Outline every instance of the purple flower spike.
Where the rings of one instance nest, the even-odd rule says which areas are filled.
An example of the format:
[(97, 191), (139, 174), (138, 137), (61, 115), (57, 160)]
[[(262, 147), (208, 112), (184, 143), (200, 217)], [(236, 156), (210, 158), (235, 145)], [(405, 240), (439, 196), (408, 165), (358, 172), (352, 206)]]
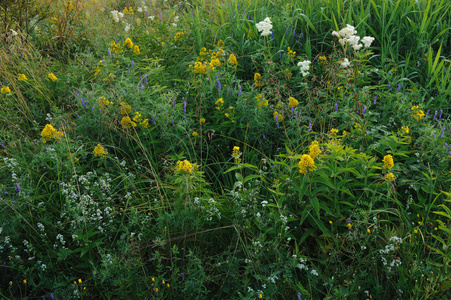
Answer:
[(374, 104), (376, 104), (377, 96), (377, 94), (374, 98)]
[(366, 107), (364, 107), (363, 111), (363, 115), (365, 115), (366, 109)]
[(134, 60), (132, 60), (131, 63), (131, 68), (133, 68), (134, 64)]
[(335, 103), (335, 111), (339, 110), (338, 109), (338, 103)]
[(5, 147), (5, 141), (3, 139), (1, 146), (4, 147)]
[(389, 81), (388, 86), (389, 91), (391, 89), (391, 85)]
[(312, 127), (312, 123), (309, 123), (309, 127), (308, 132), (310, 132)]
[(399, 92), (401, 89), (401, 83), (399, 83), (397, 88), (397, 92)]
[(439, 120), (441, 120), (443, 111), (442, 108), (440, 111)]
[(436, 109), (433, 120), (434, 121), (437, 115), (437, 111)]
[(145, 73), (144, 76), (144, 82), (146, 85), (148, 80), (147, 77), (147, 73)]
[(440, 138), (441, 140), (443, 138), (444, 132), (446, 128), (445, 125), (442, 129), (442, 132)]
[(183, 282), (185, 278), (184, 273), (181, 273), (182, 279)]
[(298, 293), (298, 300), (301, 300), (302, 295), (300, 294), (302, 293)]
[(278, 129), (279, 127), (278, 115), (275, 116), (277, 127)]
[(111, 52), (109, 48), (108, 50), (108, 55), (111, 60)]
[(241, 94), (242, 89), (240, 85), (239, 86), (239, 93), (238, 95), (240, 98)]
[(186, 115), (186, 105), (187, 103), (185, 99), (184, 104), (184, 115)]
[(221, 91), (221, 84), (218, 78), (218, 76), (216, 76), (218, 88), (219, 91)]
[(86, 106), (84, 101), (82, 97), (81, 99), (83, 107), (85, 107)]
[(263, 139), (267, 140), (266, 139), (266, 138), (264, 134), (262, 134)]
[(429, 114), (430, 110), (428, 110), (426, 114), (426, 117), (424, 118), (427, 118)]
[(20, 183), (16, 183), (17, 194), (18, 196), (21, 191), (19, 184)]

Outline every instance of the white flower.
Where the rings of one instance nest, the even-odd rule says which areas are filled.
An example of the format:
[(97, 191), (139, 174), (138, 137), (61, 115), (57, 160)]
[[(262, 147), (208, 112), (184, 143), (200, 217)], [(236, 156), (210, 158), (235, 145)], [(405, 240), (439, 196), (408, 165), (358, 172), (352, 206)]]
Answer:
[(179, 20), (179, 16), (175, 16), (174, 21), (174, 22), (178, 22)]
[(172, 23), (172, 26), (177, 27), (177, 24), (176, 23)]
[(118, 15), (120, 18), (123, 18), (124, 16), (125, 15), (121, 12), (119, 12)]
[(340, 37), (339, 33), (336, 31), (332, 31), (332, 36)]
[(149, 16), (148, 18), (153, 21), (155, 17), (156, 16)]
[(267, 36), (271, 34), (272, 33), (271, 30), (273, 26), (272, 27), (272, 23), (269, 17), (266, 17), (264, 20), (256, 24), (256, 26), (259, 32), (263, 32), (261, 34), (261, 36)]
[(298, 65), (300, 68), (300, 72), (301, 70), (302, 76), (306, 77), (305, 76), (309, 75), (309, 72), (308, 72), (310, 64), (311, 64), (311, 61), (307, 60), (301, 62), (298, 62), (297, 66)]
[(142, 8), (140, 7), (138, 7), (137, 11), (140, 12), (142, 12)]
[(349, 38), (353, 35), (357, 34), (357, 30), (356, 32), (355, 27), (348, 24), (347, 23), (347, 27), (344, 28), (339, 31), (339, 35), (348, 39)]
[(362, 42), (366, 48), (370, 47), (371, 43), (373, 42), (375, 38), (374, 37), (364, 36), (366, 37), (362, 38)]
[(342, 67), (345, 68), (349, 67), (351, 64), (347, 58), (345, 58), (341, 64)]
[(128, 32), (130, 29), (130, 25), (128, 24), (126, 24), (125, 29), (124, 28), (125, 32)]
[(10, 29), (12, 36), (16, 36), (19, 34), (17, 32), (12, 29)]

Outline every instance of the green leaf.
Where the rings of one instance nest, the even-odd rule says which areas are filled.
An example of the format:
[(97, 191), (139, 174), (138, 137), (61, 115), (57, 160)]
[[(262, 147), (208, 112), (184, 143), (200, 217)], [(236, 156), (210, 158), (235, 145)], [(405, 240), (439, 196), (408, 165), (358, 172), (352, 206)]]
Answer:
[(316, 197), (310, 197), (310, 202), (313, 207), (315, 211), (317, 216), (319, 217), (319, 207), (320, 209), (318, 198)]

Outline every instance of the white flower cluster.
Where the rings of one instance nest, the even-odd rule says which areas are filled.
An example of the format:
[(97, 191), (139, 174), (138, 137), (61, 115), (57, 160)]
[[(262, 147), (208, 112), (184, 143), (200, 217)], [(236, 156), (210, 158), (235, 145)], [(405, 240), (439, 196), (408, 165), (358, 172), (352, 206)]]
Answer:
[(256, 26), (259, 32), (263, 32), (261, 34), (261, 36), (267, 36), (271, 34), (272, 33), (271, 30), (273, 26), (272, 27), (272, 23), (269, 17), (266, 17), (264, 20), (256, 24)]
[(298, 64), (297, 64), (300, 68), (302, 75), (302, 76), (306, 77), (305, 76), (309, 75), (309, 69), (311, 62), (312, 61), (306, 60), (304, 61), (298, 62)]
[(111, 13), (115, 22), (119, 22), (121, 18), (125, 17), (123, 16), (125, 15), (121, 12), (114, 10), (112, 11), (111, 12)]
[(374, 40), (374, 37), (365, 36), (361, 41), (364, 44), (359, 44), (360, 38), (360, 37), (356, 35), (357, 33), (354, 26), (347, 24), (347, 26), (339, 31), (340, 32), (334, 31), (333, 30), (332, 35), (337, 37), (338, 39), (339, 37), (339, 42), (344, 46), (348, 43), (357, 51), (361, 49), (364, 45), (365, 48), (369, 48), (371, 44)]

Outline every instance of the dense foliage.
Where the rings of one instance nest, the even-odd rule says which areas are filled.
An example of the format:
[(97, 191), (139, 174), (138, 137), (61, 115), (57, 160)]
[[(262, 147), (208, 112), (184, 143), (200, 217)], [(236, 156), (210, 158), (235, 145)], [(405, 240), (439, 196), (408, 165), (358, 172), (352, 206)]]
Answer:
[(337, 299), (446, 299), (450, 297), (451, 143), (451, 5), (447, 0), (298, 1), (206, 1), (112, 0), (34, 1), (0, 1), (0, 82), (0, 295), (4, 298), (91, 299)]

